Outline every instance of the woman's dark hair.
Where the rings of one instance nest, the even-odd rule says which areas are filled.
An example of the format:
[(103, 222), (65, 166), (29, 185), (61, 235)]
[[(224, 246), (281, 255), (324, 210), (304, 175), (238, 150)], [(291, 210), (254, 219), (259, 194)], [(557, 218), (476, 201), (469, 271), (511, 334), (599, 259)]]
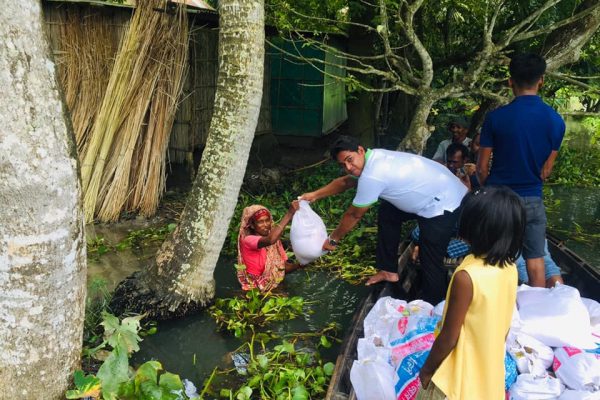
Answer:
[(521, 54), (517, 54), (512, 58), (509, 66), (510, 76), (517, 86), (527, 88), (534, 86), (544, 74), (546, 69), (546, 63), (543, 57), (539, 55), (531, 53), (525, 53)]
[(483, 258), (488, 265), (496, 265), (503, 267), (517, 259), (521, 252), (526, 220), (524, 207), (521, 198), (509, 188), (502, 186), (489, 186), (477, 190), (467, 195), (463, 200), (459, 228), (459, 236), (470, 244), (472, 253), (477, 257)]
[(337, 161), (337, 156), (340, 152), (345, 151), (352, 151), (357, 152), (360, 145), (357, 139), (349, 136), (341, 135), (334, 142), (330, 147), (330, 152), (331, 158), (335, 161)]

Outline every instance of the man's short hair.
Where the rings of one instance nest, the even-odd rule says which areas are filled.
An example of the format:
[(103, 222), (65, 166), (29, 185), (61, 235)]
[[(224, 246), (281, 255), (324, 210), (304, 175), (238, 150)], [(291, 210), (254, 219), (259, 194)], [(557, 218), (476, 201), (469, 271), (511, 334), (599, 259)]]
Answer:
[(546, 62), (542, 56), (531, 53), (516, 54), (511, 60), (509, 67), (511, 78), (517, 86), (527, 88), (534, 86), (544, 74), (546, 69)]
[(457, 152), (461, 152), (462, 156), (463, 159), (467, 158), (469, 154), (469, 152), (468, 148), (464, 145), (460, 143), (452, 143), (447, 147), (446, 152), (446, 159), (450, 158), (451, 157)]
[(466, 118), (465, 118), (461, 116), (458, 116), (451, 118), (447, 125), (447, 129), (450, 130), (455, 126), (459, 126), (463, 128), (467, 128), (469, 127), (469, 123)]
[(331, 158), (335, 161), (337, 161), (337, 156), (340, 152), (345, 151), (352, 151), (357, 152), (360, 145), (357, 139), (349, 136), (341, 135), (334, 142), (330, 147), (330, 152)]

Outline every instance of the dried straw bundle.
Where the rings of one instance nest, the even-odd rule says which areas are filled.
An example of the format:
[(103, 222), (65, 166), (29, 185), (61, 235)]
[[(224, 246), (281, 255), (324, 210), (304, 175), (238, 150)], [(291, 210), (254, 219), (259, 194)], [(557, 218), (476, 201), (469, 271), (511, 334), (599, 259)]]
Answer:
[[(101, 107), (82, 161), (82, 181), (84, 189), (84, 209), (87, 221), (91, 221), (96, 213), (101, 221), (116, 221), (128, 199), (141, 180), (144, 184), (141, 190), (155, 193), (157, 200), (164, 189), (165, 150), (176, 109), (176, 100), (180, 92), (187, 59), (187, 21), (182, 11), (178, 18), (155, 10), (163, 4), (162, 0), (149, 0), (140, 3), (134, 14), (121, 44)], [(159, 178), (145, 171), (146, 167), (138, 159), (147, 152), (152, 159), (147, 164), (159, 162)], [(165, 50), (173, 47), (172, 39), (174, 32), (179, 34), (179, 43), (183, 45), (174, 46), (180, 53)], [(130, 209), (140, 209), (140, 203), (130, 203)], [(168, 102), (160, 100), (164, 96), (169, 98)], [(155, 212), (158, 200), (156, 204), (149, 214)], [(165, 89), (164, 80), (169, 82)]]
[(64, 17), (60, 24), (59, 41), (62, 47), (57, 57), (59, 76), (60, 81), (64, 90), (67, 106), (70, 111), (79, 154), (83, 153), (93, 124), (103, 99), (119, 42), (121, 31), (110, 26), (110, 20), (105, 14), (97, 12), (90, 13), (88, 9), (78, 8), (65, 8)]

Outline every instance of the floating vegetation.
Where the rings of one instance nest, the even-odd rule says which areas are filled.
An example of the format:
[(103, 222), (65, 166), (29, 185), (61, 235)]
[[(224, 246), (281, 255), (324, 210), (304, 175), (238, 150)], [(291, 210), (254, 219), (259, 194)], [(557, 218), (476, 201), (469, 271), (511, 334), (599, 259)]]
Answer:
[(87, 247), (87, 253), (88, 259), (97, 260), (105, 254), (110, 252), (121, 251), (129, 249), (137, 250), (141, 250), (153, 244), (162, 243), (166, 238), (170, 234), (174, 231), (177, 225), (173, 222), (160, 227), (151, 227), (133, 231), (130, 231), (124, 239), (115, 244), (111, 244), (103, 237), (97, 236), (92, 239), (88, 240)]
[[(238, 388), (213, 388), (213, 379), (217, 373), (216, 369), (206, 383), (202, 394), (207, 393), (217, 394), (222, 398), (241, 400), (258, 399), (299, 399), (324, 398), (335, 365), (331, 362), (323, 363), (317, 348), (322, 347), (328, 348), (331, 344), (328, 336), (331, 332), (331, 325), (323, 330), (310, 335), (320, 338), (315, 348), (299, 347), (300, 341), (283, 339), (279, 344), (268, 350), (265, 343), (253, 335), (250, 341), (239, 347), (238, 352), (247, 351), (246, 364), (230, 370), (218, 372), (228, 383), (236, 378), (242, 380)], [(259, 350), (255, 349), (257, 340), (260, 345)]]
[(247, 292), (243, 298), (221, 298), (216, 300), (215, 304), (207, 310), (215, 320), (219, 328), (228, 330), (234, 333), (235, 337), (242, 337), (248, 328), (254, 331), (255, 327), (263, 327), (271, 322), (289, 320), (296, 318), (304, 313), (303, 307), (306, 303), (302, 297), (286, 297), (282, 295), (270, 293), (261, 294), (256, 288)]

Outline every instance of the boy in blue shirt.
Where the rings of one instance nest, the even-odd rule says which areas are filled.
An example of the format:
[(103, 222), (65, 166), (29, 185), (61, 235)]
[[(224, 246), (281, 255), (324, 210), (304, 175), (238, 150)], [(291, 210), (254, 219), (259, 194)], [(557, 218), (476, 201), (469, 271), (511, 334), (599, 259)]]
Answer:
[[(506, 185), (522, 197), (526, 207), (527, 223), (523, 247), (523, 256), (526, 262), (530, 286), (545, 287), (544, 248), (545, 240), (546, 218), (542, 197), (542, 183), (550, 174), (565, 132), (565, 123), (558, 113), (542, 101), (537, 92), (543, 84), (546, 62), (541, 56), (528, 53), (516, 55), (510, 62), (510, 77), (508, 83), (515, 96), (512, 102), (489, 113), (483, 124), (480, 140), (480, 150), (477, 165), (477, 172), (480, 183), (490, 185)], [(493, 152), (492, 168), (488, 170), (489, 161)]]

